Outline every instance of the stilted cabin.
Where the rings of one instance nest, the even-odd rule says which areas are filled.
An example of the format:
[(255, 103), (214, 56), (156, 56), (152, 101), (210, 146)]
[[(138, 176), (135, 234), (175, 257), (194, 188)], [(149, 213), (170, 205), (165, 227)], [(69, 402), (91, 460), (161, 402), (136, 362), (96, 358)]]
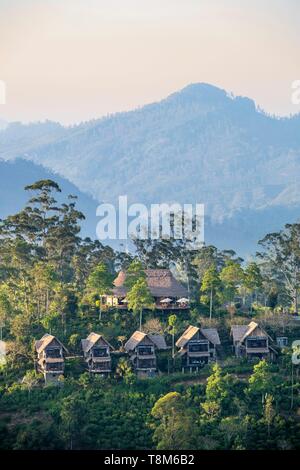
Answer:
[(231, 334), (233, 341), (234, 352), (237, 357), (245, 357), (249, 359), (275, 359), (277, 355), (277, 351), (274, 348), (272, 339), (256, 322), (252, 321), (247, 325), (236, 325), (231, 327)]
[[(176, 280), (170, 270), (166, 269), (149, 269), (145, 271), (147, 284), (155, 303), (155, 308), (158, 310), (184, 310), (189, 309), (188, 291), (180, 282)], [(127, 289), (124, 284), (126, 279), (126, 272), (121, 271), (118, 275), (114, 282), (114, 287), (111, 295), (102, 296), (102, 305), (109, 307), (115, 307), (119, 309), (127, 309), (126, 295)]]
[(136, 331), (130, 338), (125, 345), (125, 349), (129, 356), (133, 364), (135, 371), (140, 375), (150, 376), (154, 375), (157, 370), (156, 350), (166, 350), (167, 347), (164, 336), (160, 335), (147, 334), (139, 331)]
[(186, 368), (191, 371), (202, 367), (212, 361), (216, 360), (217, 348), (221, 343), (217, 329), (213, 328), (200, 328), (193, 326), (189, 326), (180, 338), (177, 340), (176, 345), (179, 349), (179, 354), (182, 358), (182, 364), (183, 372)]
[(57, 381), (58, 377), (64, 374), (64, 353), (68, 353), (68, 352), (64, 345), (55, 337), (49, 334), (45, 334), (40, 340), (35, 343), (36, 350), (37, 354), (37, 371), (43, 373), (46, 382), (53, 382)]
[(113, 351), (113, 347), (108, 343), (102, 335), (98, 334), (92, 332), (86, 339), (81, 340), (84, 357), (88, 367), (89, 372), (93, 373), (106, 374), (111, 374), (111, 357), (110, 353)]

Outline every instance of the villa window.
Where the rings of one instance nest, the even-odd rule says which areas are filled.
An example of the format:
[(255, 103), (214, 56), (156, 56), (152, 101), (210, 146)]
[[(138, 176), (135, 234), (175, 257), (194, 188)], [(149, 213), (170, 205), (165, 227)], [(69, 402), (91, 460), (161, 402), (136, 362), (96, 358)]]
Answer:
[(189, 343), (188, 348), (189, 352), (191, 353), (204, 352), (208, 352), (209, 350), (209, 345), (208, 341), (204, 341), (206, 342), (201, 342)]
[(106, 348), (94, 348), (93, 351), (93, 357), (108, 357), (109, 353), (108, 355), (108, 349)]
[(255, 337), (251, 338), (248, 338), (247, 341), (247, 347), (248, 349), (267, 348), (267, 338), (263, 337)]

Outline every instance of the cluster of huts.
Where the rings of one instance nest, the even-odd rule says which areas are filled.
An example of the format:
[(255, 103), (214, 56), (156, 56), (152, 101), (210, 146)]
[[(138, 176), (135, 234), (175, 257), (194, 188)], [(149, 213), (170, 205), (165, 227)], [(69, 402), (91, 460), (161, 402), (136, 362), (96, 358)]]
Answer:
[[(202, 328), (190, 325), (176, 342), (177, 354), (181, 357), (182, 371), (195, 371), (207, 364), (217, 359), (221, 343), (217, 328)], [(139, 331), (135, 331), (126, 343), (124, 348), (137, 374), (141, 376), (153, 376), (157, 371), (157, 352), (169, 349), (163, 335), (149, 334)], [(237, 325), (232, 327), (231, 332), (233, 348), (236, 356), (249, 359), (260, 358), (273, 359), (277, 352), (272, 339), (256, 322), (252, 321), (247, 325)], [(49, 334), (45, 334), (36, 344), (37, 360), (37, 370), (43, 373), (46, 381), (53, 381), (64, 374), (64, 359), (68, 352), (66, 348), (59, 339)], [(111, 355), (115, 352), (113, 347), (101, 334), (92, 333), (81, 341), (83, 355), (87, 371), (94, 374), (109, 375), (112, 371), (112, 364)]]
[[(217, 328), (201, 328), (194, 326), (189, 326), (176, 343), (177, 353), (181, 358), (183, 370), (193, 371), (212, 361), (216, 360), (221, 343)], [(188, 291), (182, 284), (175, 279), (170, 270), (166, 269), (149, 269), (145, 271), (148, 287), (154, 300), (156, 309), (162, 311), (183, 311), (189, 308)], [(147, 334), (141, 331), (135, 331), (125, 345), (125, 350), (137, 374), (149, 376), (154, 374), (157, 370), (157, 351), (168, 350), (164, 336), (156, 334)], [(277, 354), (270, 336), (256, 323), (252, 321), (246, 325), (237, 325), (232, 327), (231, 334), (233, 347), (236, 357), (259, 358), (273, 358)], [(64, 373), (64, 358), (67, 353), (65, 346), (54, 336), (46, 334), (36, 343), (37, 361), (37, 370), (43, 373), (46, 379), (54, 379)], [(111, 354), (114, 353), (114, 347), (100, 334), (92, 333), (81, 342), (83, 355), (88, 372), (99, 374), (110, 374), (112, 370)], [(114, 282), (114, 287), (111, 292), (101, 298), (101, 304), (108, 308), (127, 309), (126, 295), (128, 290), (126, 286), (126, 273), (121, 271)]]

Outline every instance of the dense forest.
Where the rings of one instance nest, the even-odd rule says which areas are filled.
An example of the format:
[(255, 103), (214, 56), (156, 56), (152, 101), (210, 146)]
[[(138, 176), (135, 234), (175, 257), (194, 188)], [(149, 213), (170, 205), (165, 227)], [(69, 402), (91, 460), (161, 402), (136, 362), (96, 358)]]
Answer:
[[(300, 449), (300, 399), (299, 366), (292, 364), (292, 341), (300, 338), (300, 325), (298, 321), (300, 268), (300, 224), (287, 225), (279, 232), (266, 235), (259, 243), (256, 255), (246, 263), (232, 250), (219, 250), (212, 245), (192, 250), (184, 240), (134, 240), (135, 253), (117, 252), (99, 242), (80, 236), (80, 225), (85, 216), (76, 207), (76, 197), (68, 195), (61, 204), (56, 201), (61, 188), (53, 180), (41, 180), (25, 188), (28, 193), (28, 203), (23, 210), (2, 220), (0, 224), (0, 317), (1, 337), (7, 348), (0, 366), (0, 449)], [(222, 348), (217, 363), (208, 365), (195, 373), (181, 373), (180, 359), (172, 354), (172, 342), (190, 325), (218, 327), (222, 341)], [(276, 363), (261, 360), (254, 363), (233, 356), (229, 333), (231, 325), (244, 324), (252, 319), (259, 322), (271, 336), (287, 336), (289, 346), (278, 351)], [(138, 326), (143, 311), (143, 332), (165, 334), (169, 349), (158, 354), (158, 374), (153, 378), (141, 379), (136, 376), (124, 351), (124, 343)], [(191, 309), (171, 314), (153, 309), (144, 274), (146, 268), (168, 268), (189, 290)], [(35, 341), (47, 333), (57, 336), (68, 348), (65, 373), (57, 385), (45, 385), (43, 377), (35, 371)], [(87, 372), (81, 356), (80, 340), (93, 331), (102, 333), (114, 347), (113, 372), (110, 377), (92, 376)], [(121, 270), (128, 272), (128, 309), (120, 310), (102, 304), (101, 297), (111, 291), (116, 273)]]

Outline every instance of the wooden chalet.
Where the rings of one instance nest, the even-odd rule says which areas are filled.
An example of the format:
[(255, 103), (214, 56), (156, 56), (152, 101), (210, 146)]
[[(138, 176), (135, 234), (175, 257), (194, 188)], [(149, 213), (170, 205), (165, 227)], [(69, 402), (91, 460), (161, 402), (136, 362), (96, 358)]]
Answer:
[(110, 353), (113, 351), (113, 347), (108, 343), (102, 335), (98, 334), (92, 332), (87, 338), (81, 341), (84, 358), (87, 364), (89, 372), (94, 373), (107, 374), (111, 373), (111, 357)]
[[(188, 291), (180, 282), (176, 280), (170, 270), (166, 269), (149, 269), (145, 271), (147, 284), (155, 302), (156, 309), (161, 310), (181, 310), (189, 308)], [(127, 309), (126, 298), (127, 289), (124, 284), (126, 279), (126, 272), (121, 271), (118, 275), (114, 282), (114, 287), (112, 291), (112, 294), (102, 297), (103, 304), (109, 307), (116, 307), (120, 309)]]
[(157, 370), (156, 350), (166, 350), (167, 346), (165, 340), (165, 338), (161, 335), (148, 334), (138, 331), (136, 331), (130, 338), (125, 345), (125, 350), (129, 355), (131, 361), (132, 361), (134, 368), (138, 374), (143, 375), (149, 376), (154, 375)]
[(256, 322), (252, 321), (247, 325), (236, 325), (231, 327), (231, 334), (233, 341), (234, 352), (237, 357), (245, 357), (249, 359), (259, 358), (260, 359), (273, 359), (277, 356), (277, 352), (274, 348), (272, 339)]
[(49, 334), (45, 334), (39, 341), (36, 341), (35, 346), (37, 354), (37, 363), (36, 363), (38, 372), (44, 373), (43, 374), (46, 382), (55, 382), (59, 376), (64, 374), (64, 354), (68, 352), (64, 345), (55, 337)]
[(191, 370), (200, 368), (212, 361), (216, 360), (217, 348), (221, 343), (218, 332), (216, 328), (200, 328), (193, 326), (189, 326), (180, 338), (177, 340), (176, 345), (179, 349), (179, 354), (182, 358), (182, 366), (183, 370), (187, 368)]

